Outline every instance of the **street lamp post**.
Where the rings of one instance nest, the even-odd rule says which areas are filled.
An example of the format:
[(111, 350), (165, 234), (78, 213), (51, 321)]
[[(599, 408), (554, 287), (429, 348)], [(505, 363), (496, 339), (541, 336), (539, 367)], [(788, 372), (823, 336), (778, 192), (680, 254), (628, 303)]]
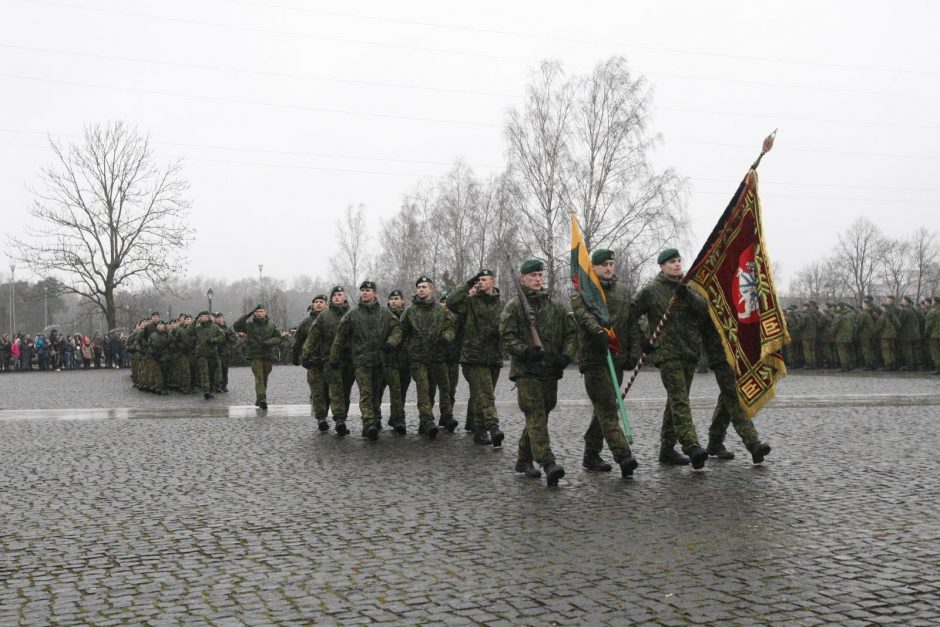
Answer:
[(264, 299), (263, 294), (263, 281), (262, 276), (263, 264), (258, 264), (259, 276), (259, 302), (263, 302)]
[(48, 286), (43, 286), (44, 300), (44, 327), (47, 327), (49, 325), (48, 314)]
[(214, 293), (211, 287), (207, 290), (208, 308), (211, 314), (212, 311), (212, 301)]

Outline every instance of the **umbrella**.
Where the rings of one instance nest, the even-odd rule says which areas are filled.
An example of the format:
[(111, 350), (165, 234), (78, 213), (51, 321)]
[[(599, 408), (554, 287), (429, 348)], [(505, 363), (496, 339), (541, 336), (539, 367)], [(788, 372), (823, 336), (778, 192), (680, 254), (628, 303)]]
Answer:
[(62, 334), (62, 326), (58, 324), (47, 325), (42, 331), (41, 334), (46, 337), (49, 337), (52, 331), (55, 330), (59, 336)]

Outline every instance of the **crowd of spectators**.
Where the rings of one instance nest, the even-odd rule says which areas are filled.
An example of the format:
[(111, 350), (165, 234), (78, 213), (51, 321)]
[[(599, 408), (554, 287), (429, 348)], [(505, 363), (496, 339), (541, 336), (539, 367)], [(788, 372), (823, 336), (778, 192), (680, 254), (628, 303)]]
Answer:
[(124, 368), (129, 366), (127, 347), (127, 335), (122, 332), (109, 333), (104, 336), (96, 334), (92, 337), (78, 333), (72, 334), (61, 334), (53, 329), (48, 336), (38, 332), (35, 336), (19, 333), (11, 337), (5, 333), (0, 340), (0, 372), (27, 371), (35, 370), (44, 371), (57, 371), (78, 369)]

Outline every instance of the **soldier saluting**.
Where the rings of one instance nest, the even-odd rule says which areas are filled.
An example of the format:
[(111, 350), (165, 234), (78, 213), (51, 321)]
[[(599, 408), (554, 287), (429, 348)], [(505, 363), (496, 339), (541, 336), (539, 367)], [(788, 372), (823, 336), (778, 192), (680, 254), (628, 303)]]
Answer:
[(263, 410), (267, 410), (267, 403), (266, 394), (268, 378), (273, 366), (275, 348), (281, 343), (281, 335), (279, 330), (268, 318), (265, 307), (259, 304), (251, 311), (244, 314), (233, 323), (233, 330), (244, 335), (246, 340), (245, 355), (249, 362), (255, 382), (256, 406)]
[(564, 307), (544, 289), (544, 263), (537, 259), (529, 259), (521, 265), (519, 273), (519, 295), (507, 304), (500, 317), (500, 333), (504, 351), (511, 356), (510, 379), (516, 384), (518, 403), (527, 421), (518, 445), (518, 457), (515, 470), (534, 479), (542, 475), (532, 462), (540, 464), (545, 472), (548, 486), (556, 486), (565, 473), (563, 467), (557, 463), (551, 448), (547, 422), (549, 414), (556, 405), (558, 380), (563, 376), (564, 369), (571, 363), (577, 342), (575, 327)]

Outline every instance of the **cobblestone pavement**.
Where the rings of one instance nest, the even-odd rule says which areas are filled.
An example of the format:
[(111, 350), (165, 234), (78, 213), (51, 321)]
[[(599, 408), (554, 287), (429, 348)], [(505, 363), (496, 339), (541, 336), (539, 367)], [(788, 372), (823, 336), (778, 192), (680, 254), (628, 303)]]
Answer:
[[(556, 490), (512, 472), (521, 425), (509, 381), (500, 381), (498, 394), (507, 447), (477, 447), (462, 431), (430, 442), (385, 431), (377, 442), (318, 433), (310, 417), (300, 368), (275, 368), (269, 413), (253, 410), (247, 369), (232, 370), (232, 392), (208, 402), (194, 396), (153, 397), (132, 391), (123, 371), (0, 375), (0, 624), (409, 624), (755, 624), (940, 624), (940, 464), (940, 382), (937, 377), (792, 376), (782, 383), (778, 399), (755, 423), (774, 449), (763, 466), (754, 466), (732, 433), (727, 440), (738, 459), (709, 463), (703, 471), (660, 466), (655, 459), (662, 394), (655, 371), (642, 374), (629, 404), (640, 468), (630, 481), (614, 473), (589, 473), (580, 469), (581, 439), (588, 415), (576, 370), (569, 370), (551, 426), (554, 449), (568, 473)], [(717, 388), (707, 373), (693, 386), (695, 416), (703, 438)], [(409, 406), (409, 425), (413, 433), (417, 416)]]

